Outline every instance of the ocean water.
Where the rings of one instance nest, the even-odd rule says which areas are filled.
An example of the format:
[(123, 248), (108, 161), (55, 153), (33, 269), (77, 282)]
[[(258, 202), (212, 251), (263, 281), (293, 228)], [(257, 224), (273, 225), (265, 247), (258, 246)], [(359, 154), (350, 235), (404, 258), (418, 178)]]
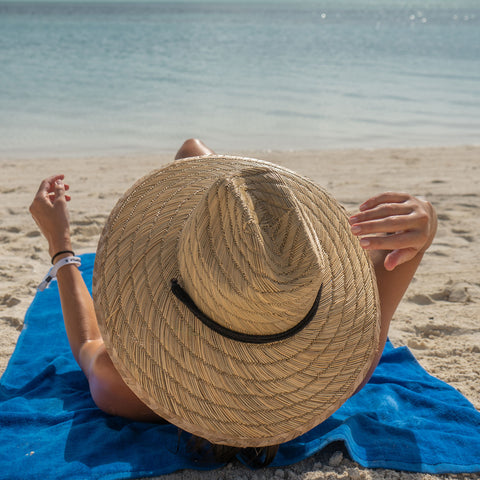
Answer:
[(311, 2), (243, 2), (227, 1), (143, 2), (0, 1), (0, 156), (106, 154), (175, 150), (184, 138), (198, 136), (220, 152), (260, 149), (291, 149), (480, 144), (480, 1), (476, 0), (331, 0)]

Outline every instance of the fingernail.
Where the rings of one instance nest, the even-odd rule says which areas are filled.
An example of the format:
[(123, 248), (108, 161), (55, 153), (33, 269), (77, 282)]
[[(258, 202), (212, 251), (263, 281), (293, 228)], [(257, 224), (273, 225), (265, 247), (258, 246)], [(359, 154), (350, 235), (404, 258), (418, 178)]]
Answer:
[(58, 179), (55, 181), (56, 185), (60, 186), (64, 185), (63, 184), (62, 180)]
[(349, 218), (349, 223), (352, 224), (357, 223), (358, 221), (358, 217), (354, 216), (353, 216)]
[(357, 225), (351, 227), (351, 231), (353, 234), (357, 234), (361, 232), (361, 227)]
[(367, 238), (362, 238), (360, 241), (360, 245), (363, 247), (368, 247), (370, 244), (370, 240)]

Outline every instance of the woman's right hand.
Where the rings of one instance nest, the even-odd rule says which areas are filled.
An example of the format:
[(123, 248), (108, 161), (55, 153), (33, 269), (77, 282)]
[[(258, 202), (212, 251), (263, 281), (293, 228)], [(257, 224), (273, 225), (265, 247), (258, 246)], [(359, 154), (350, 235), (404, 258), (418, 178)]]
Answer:
[(70, 198), (65, 192), (69, 189), (69, 185), (63, 183), (64, 175), (54, 175), (42, 181), (29, 210), (40, 230), (47, 240), (49, 245), (49, 252), (51, 257), (59, 251), (66, 250), (71, 250), (69, 215), (67, 204)]

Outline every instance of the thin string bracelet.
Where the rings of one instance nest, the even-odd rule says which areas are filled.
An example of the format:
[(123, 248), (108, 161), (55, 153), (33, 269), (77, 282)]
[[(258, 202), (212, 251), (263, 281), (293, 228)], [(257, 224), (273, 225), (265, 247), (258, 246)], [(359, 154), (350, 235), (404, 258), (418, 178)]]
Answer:
[(75, 256), (75, 253), (73, 251), (69, 250), (64, 250), (56, 253), (51, 259), (51, 263), (54, 264), (54, 261), (56, 257), (62, 254), (69, 253), (73, 256)]
[(50, 269), (47, 274), (37, 288), (40, 291), (42, 291), (49, 286), (50, 282), (55, 278), (59, 269), (66, 265), (70, 265), (72, 264), (77, 266), (81, 266), (81, 257), (69, 256), (60, 260), (52, 267)]

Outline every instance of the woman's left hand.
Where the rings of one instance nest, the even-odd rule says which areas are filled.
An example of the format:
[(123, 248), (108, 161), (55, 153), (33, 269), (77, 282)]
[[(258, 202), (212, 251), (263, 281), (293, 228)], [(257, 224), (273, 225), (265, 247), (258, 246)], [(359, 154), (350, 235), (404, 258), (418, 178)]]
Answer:
[(350, 217), (351, 230), (354, 235), (361, 237), (360, 244), (365, 250), (390, 250), (385, 258), (384, 263), (386, 270), (392, 270), (397, 266), (410, 260), (418, 254), (423, 252), (431, 245), (437, 229), (437, 217), (433, 207), (429, 202), (404, 193), (386, 192), (371, 198), (358, 207), (360, 212)]

